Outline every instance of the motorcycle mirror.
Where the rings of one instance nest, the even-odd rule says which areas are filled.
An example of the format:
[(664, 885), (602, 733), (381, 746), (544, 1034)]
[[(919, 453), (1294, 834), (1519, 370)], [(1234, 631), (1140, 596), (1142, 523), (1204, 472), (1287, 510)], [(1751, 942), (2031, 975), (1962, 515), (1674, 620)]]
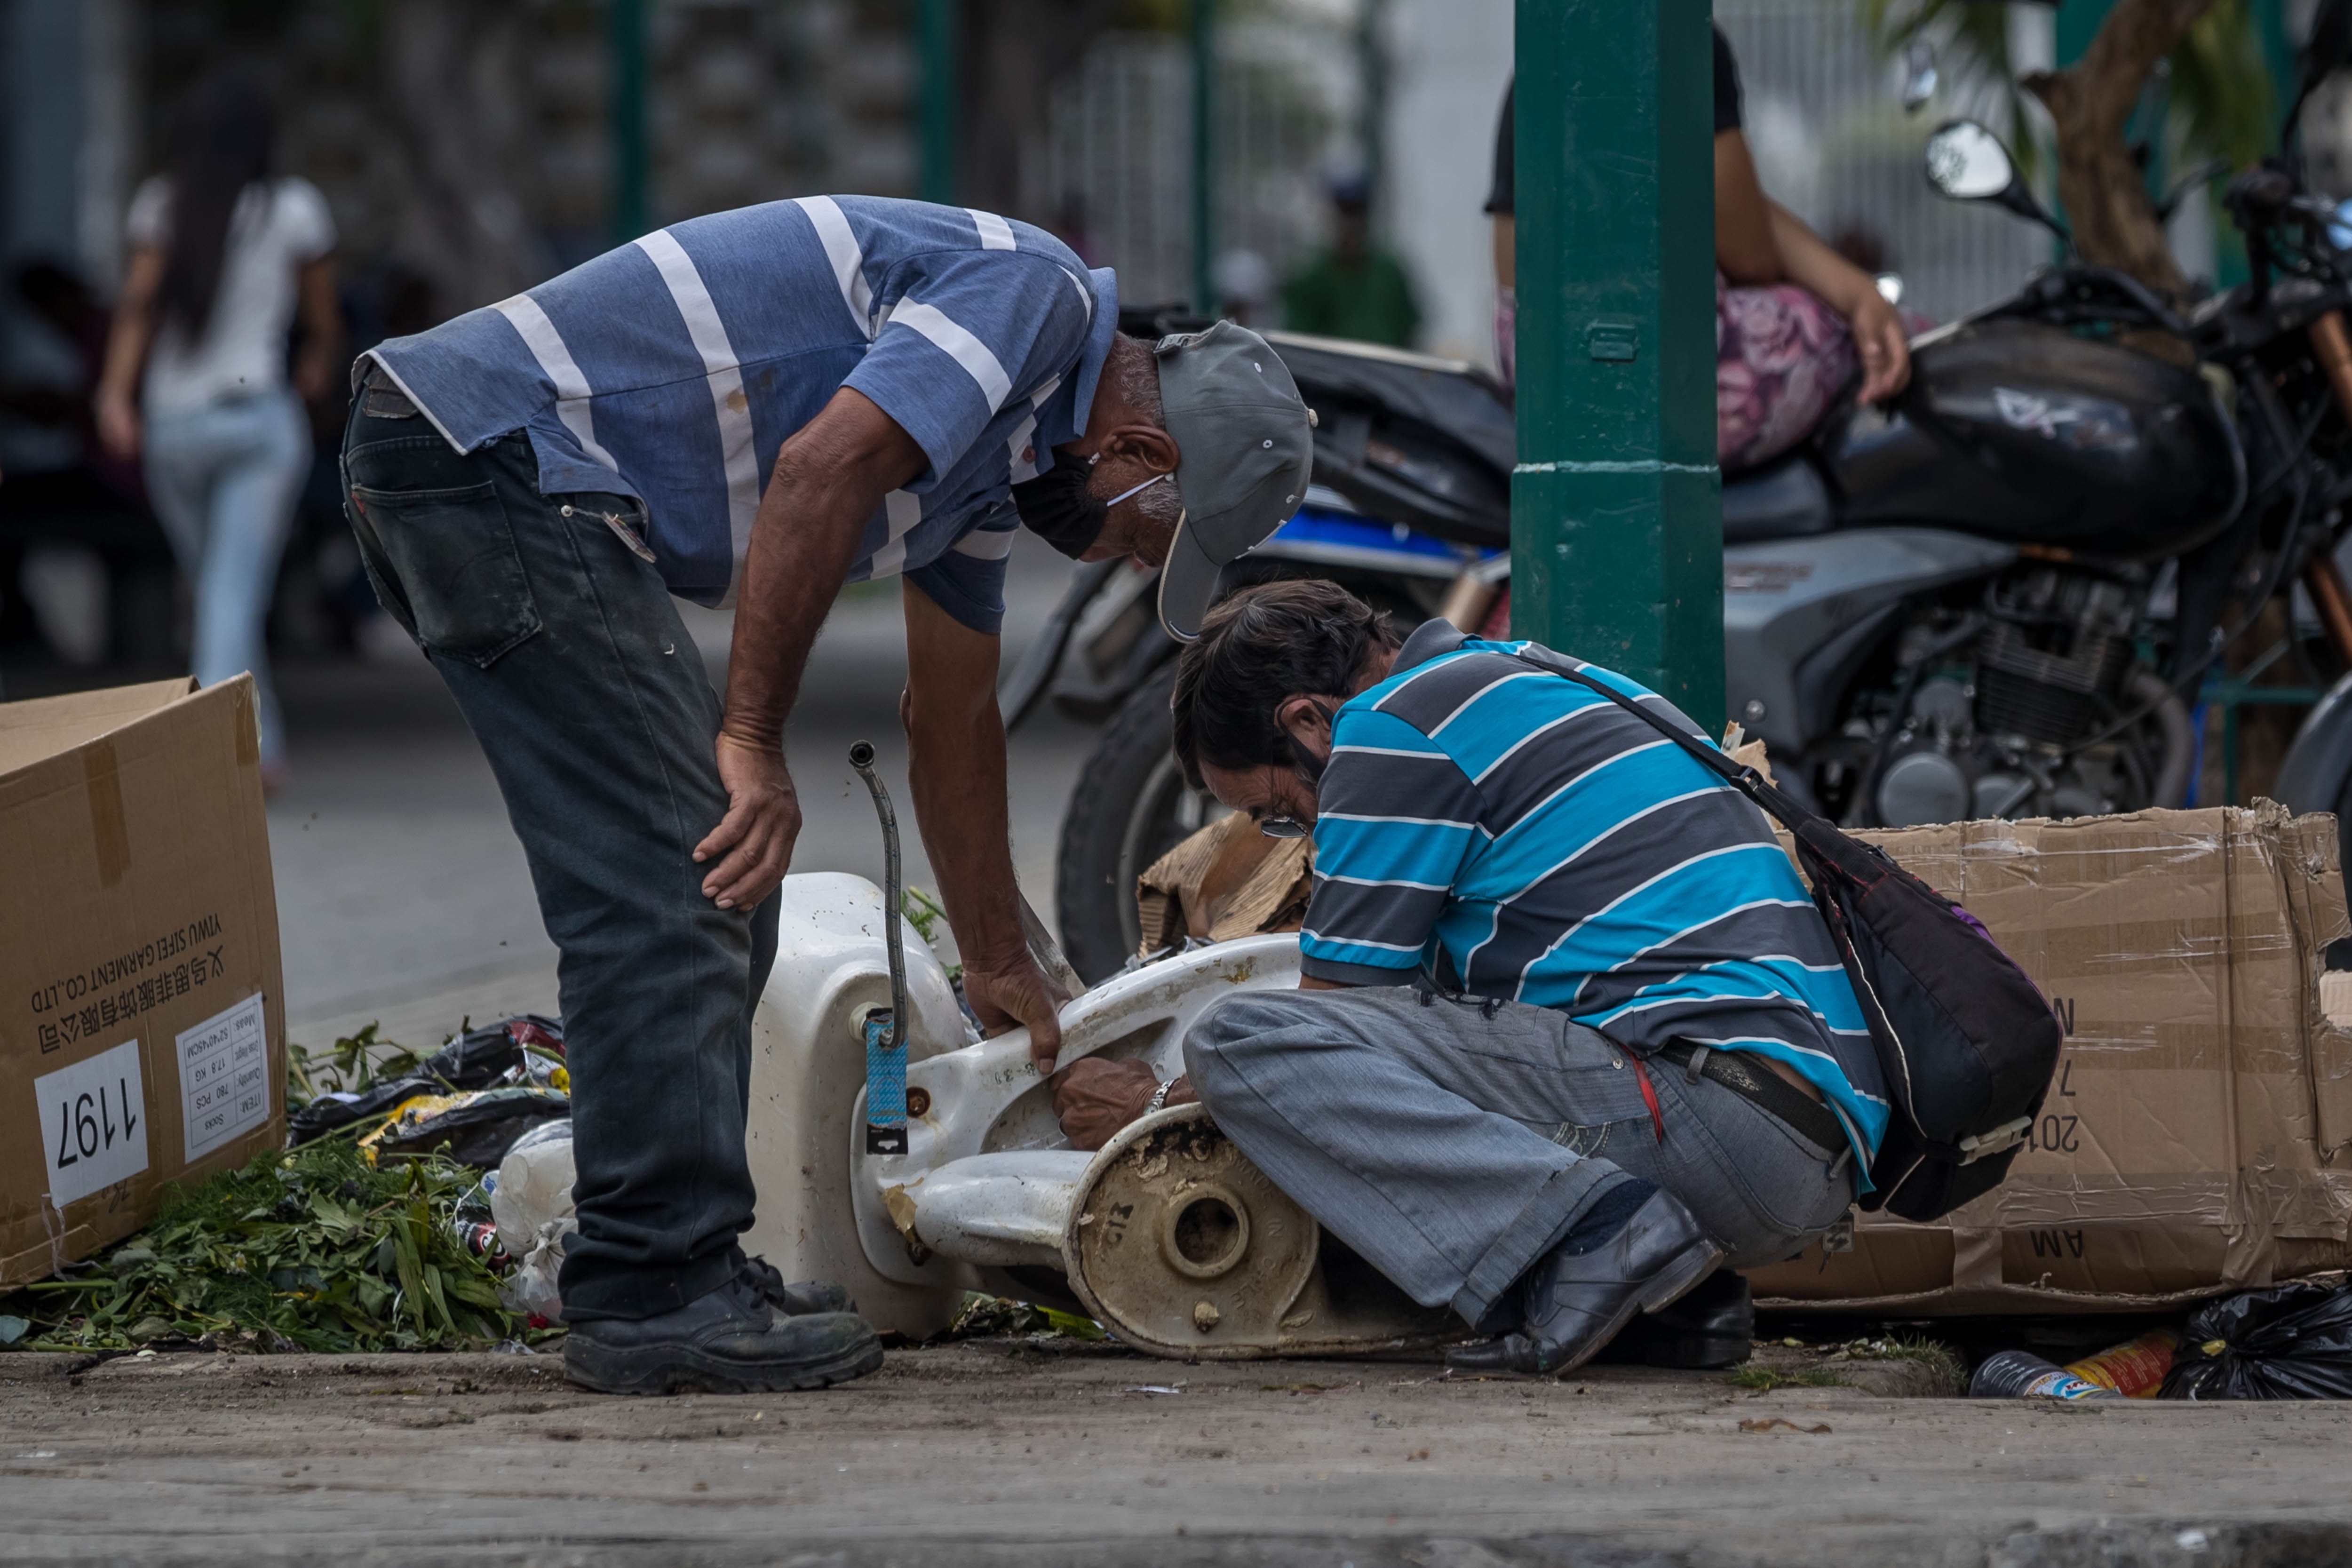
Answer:
[(2011, 158), (1999, 138), (1980, 124), (1970, 121), (1956, 121), (1940, 127), (1927, 141), (1925, 164), (1928, 180), (1944, 196), (1958, 200), (1997, 200), (2018, 180)]
[(2065, 240), (2067, 232), (2043, 209), (2017, 172), (2013, 158), (1997, 135), (1975, 121), (1957, 120), (1943, 123), (1927, 140), (1924, 166), (1928, 182), (1943, 195), (1955, 200), (1992, 202), (2042, 225)]
[(1905, 75), (1900, 101), (1906, 113), (1915, 113), (1926, 106), (1935, 93), (1938, 81), (1934, 46), (1925, 37), (1914, 37), (1906, 47), (1904, 58)]

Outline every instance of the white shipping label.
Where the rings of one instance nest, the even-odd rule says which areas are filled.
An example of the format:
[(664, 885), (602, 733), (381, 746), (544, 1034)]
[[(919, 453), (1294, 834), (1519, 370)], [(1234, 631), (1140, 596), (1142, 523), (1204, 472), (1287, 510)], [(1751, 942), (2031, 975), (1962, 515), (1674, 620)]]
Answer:
[(268, 1121), (272, 1100), (268, 1081), (263, 995), (258, 992), (176, 1037), (185, 1138), (185, 1162), (192, 1163), (243, 1132)]
[(149, 1165), (148, 1131), (139, 1043), (136, 1038), (35, 1079), (33, 1088), (41, 1125), (50, 1205), (56, 1209), (145, 1171)]

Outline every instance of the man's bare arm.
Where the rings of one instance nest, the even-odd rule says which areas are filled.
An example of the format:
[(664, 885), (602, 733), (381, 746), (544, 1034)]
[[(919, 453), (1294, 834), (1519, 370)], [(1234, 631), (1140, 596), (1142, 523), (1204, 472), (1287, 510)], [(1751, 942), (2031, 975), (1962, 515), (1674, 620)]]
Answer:
[(1024, 1023), (1030, 1026), (1032, 1051), (1042, 1071), (1049, 1073), (1060, 1046), (1057, 1007), (1069, 999), (1051, 986), (1030, 956), (1023, 931), (1009, 840), (1005, 735), (995, 693), (1000, 639), (962, 626), (910, 582), (903, 593), (910, 673), (901, 709), (910, 745), (909, 773), (920, 830), (965, 969), (965, 992), (982, 1025), (994, 1032)]
[(865, 525), (887, 493), (919, 475), (927, 460), (914, 439), (862, 394), (845, 387), (782, 447), (755, 521), (739, 591), (722, 724), (714, 751), (730, 802), (724, 818), (693, 852), (697, 862), (714, 862), (701, 889), (722, 908), (753, 907), (776, 889), (789, 867), (802, 816), (782, 750), (782, 736), (811, 647), (857, 552)]

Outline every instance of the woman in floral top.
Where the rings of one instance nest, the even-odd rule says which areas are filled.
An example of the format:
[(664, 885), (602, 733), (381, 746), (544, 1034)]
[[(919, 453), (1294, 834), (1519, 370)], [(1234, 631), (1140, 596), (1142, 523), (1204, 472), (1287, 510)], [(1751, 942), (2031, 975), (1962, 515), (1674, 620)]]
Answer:
[[(1905, 320), (1879, 292), (1873, 277), (1835, 252), (1798, 218), (1761, 192), (1745, 137), (1737, 64), (1719, 28), (1714, 33), (1714, 79), (1718, 455), (1723, 470), (1730, 475), (1780, 456), (1802, 440), (1860, 368), (1857, 402), (1877, 402), (1902, 391), (1911, 374)], [(1512, 101), (1507, 92), (1496, 149), (1494, 183), (1486, 210), (1495, 217), (1495, 266), (1501, 290), (1496, 326), (1497, 360), (1507, 383), (1512, 379), (1514, 260)]]

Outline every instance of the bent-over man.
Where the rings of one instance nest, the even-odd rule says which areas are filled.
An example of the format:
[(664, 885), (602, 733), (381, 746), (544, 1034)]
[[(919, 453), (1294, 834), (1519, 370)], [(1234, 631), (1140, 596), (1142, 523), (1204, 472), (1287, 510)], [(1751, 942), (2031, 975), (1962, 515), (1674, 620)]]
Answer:
[[(1059, 1045), (1056, 993), (1026, 952), (1008, 839), (1004, 737), (994, 692), (1014, 483), (1045, 482), (1049, 540), (1071, 555), (1162, 562), (1160, 610), (1180, 631), (1196, 631), (1221, 567), (1275, 529), (1305, 493), (1309, 417), (1281, 363), (1257, 336), (1226, 324), (1152, 344), (1118, 336), (1116, 284), (1043, 231), (983, 212), (875, 198), (814, 196), (700, 217), (656, 231), (539, 287), (364, 356), (342, 456), (351, 521), (379, 596), (432, 658), (486, 750), (527, 856), (559, 967), (573, 1089), (579, 1225), (561, 1270), (568, 1374), (605, 1392), (740, 1391), (822, 1385), (878, 1366), (881, 1348), (836, 1286), (788, 1284), (737, 1246), (755, 1201), (744, 1154), (751, 1016), (776, 949), (776, 903), (802, 819), (781, 742), (814, 637), (845, 581), (901, 575), (910, 672), (902, 702), (916, 809), (980, 1018), (993, 1029), (1026, 1023), (1048, 1068)], [(736, 609), (723, 706), (670, 598)]]
[(1223, 1130), (1291, 1196), (1423, 1305), (1449, 1305), (1488, 1342), (1453, 1352), (1462, 1369), (1558, 1373), (1587, 1361), (1638, 1312), (1666, 1306), (1724, 1262), (1741, 1268), (1794, 1255), (1845, 1212), (1889, 1111), (1866, 1028), (1825, 926), (1757, 806), (1630, 713), (1546, 666), (1580, 669), (1697, 732), (1675, 708), (1627, 679), (1531, 644), (1480, 641), (1432, 620), (1399, 648), (1382, 618), (1332, 584), (1291, 581), (1244, 590), (1219, 605), (1181, 656), (1173, 700), (1174, 743), (1186, 774), (1278, 837), (1312, 830), (1317, 852), (1297, 991), (1244, 993), (1205, 1014), (1183, 1042), (1188, 1075), (1162, 1090), (1145, 1064), (1083, 1061), (1065, 1070), (1056, 1103), (1074, 1142), (1096, 1145), (1152, 1102), (1204, 1101)]

